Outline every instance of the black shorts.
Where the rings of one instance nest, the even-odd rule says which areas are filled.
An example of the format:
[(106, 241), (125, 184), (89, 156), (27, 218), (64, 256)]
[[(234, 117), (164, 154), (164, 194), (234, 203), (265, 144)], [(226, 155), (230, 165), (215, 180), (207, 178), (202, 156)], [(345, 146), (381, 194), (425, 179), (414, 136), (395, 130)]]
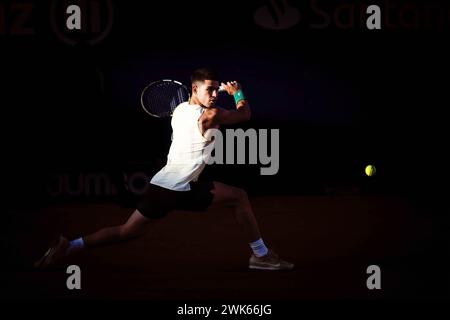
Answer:
[(212, 181), (200, 181), (196, 182), (190, 182), (190, 191), (176, 191), (168, 189), (152, 184), (150, 184), (145, 194), (140, 199), (137, 204), (137, 208), (141, 214), (148, 218), (162, 218), (166, 216), (169, 211), (175, 210), (198, 211), (204, 211), (212, 204), (214, 194), (210, 191), (214, 189), (214, 185)]

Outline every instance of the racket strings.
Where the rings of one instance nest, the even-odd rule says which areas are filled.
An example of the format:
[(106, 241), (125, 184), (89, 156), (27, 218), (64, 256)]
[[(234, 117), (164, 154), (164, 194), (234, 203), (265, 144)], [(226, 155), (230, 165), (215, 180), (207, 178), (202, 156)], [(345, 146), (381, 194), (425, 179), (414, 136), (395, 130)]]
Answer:
[(170, 82), (162, 82), (154, 85), (146, 90), (144, 97), (144, 101), (147, 108), (150, 113), (161, 117), (170, 116), (175, 108), (182, 102), (188, 101), (189, 97), (189, 93), (186, 88), (177, 84)]

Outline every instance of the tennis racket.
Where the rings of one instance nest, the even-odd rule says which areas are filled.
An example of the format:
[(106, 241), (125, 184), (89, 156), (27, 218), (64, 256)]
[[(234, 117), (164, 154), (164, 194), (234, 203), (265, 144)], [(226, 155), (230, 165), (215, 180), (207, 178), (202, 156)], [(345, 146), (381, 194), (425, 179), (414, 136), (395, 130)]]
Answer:
[[(151, 116), (159, 118), (166, 118), (172, 116), (174, 109), (180, 104), (189, 100), (191, 95), (190, 91), (187, 86), (178, 81), (167, 79), (154, 81), (144, 88), (141, 94), (141, 104), (144, 111)], [(225, 91), (226, 90), (220, 87), (219, 92)]]

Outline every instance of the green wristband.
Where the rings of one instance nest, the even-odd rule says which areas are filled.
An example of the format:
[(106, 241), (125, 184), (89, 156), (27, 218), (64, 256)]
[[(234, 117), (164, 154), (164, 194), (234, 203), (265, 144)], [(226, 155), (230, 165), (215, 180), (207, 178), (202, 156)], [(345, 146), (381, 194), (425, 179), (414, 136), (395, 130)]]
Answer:
[(238, 104), (238, 102), (245, 99), (245, 97), (242, 90), (241, 89), (239, 90), (233, 95), (235, 100), (235, 103)]

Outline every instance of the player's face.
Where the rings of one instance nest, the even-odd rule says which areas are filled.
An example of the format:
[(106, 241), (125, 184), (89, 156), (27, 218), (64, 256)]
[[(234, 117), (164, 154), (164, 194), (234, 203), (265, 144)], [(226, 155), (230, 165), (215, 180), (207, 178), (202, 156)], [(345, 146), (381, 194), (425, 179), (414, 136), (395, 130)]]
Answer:
[(218, 81), (214, 80), (205, 80), (204, 82), (198, 83), (194, 89), (196, 92), (197, 97), (200, 104), (207, 108), (212, 107), (214, 107), (217, 101), (218, 96), (218, 92), (220, 85)]

